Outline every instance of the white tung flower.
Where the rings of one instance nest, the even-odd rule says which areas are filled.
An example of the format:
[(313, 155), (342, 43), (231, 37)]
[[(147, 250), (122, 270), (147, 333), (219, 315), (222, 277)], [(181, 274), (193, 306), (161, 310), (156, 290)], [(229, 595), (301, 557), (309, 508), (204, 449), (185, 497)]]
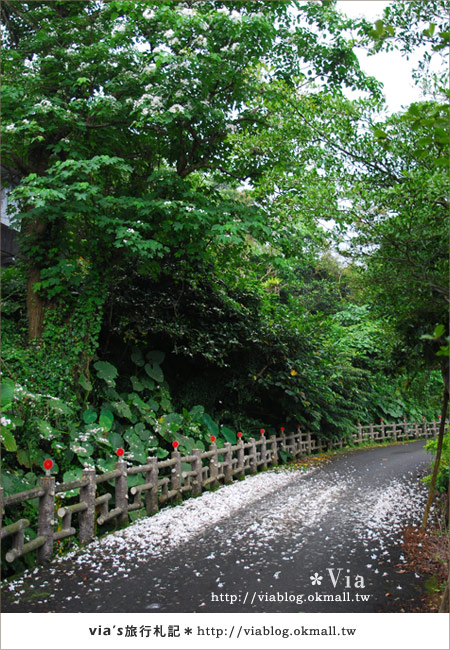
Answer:
[(183, 15), (187, 17), (191, 17), (195, 15), (195, 10), (190, 8), (184, 8), (179, 11), (180, 15)]
[(181, 112), (182, 113), (184, 112), (184, 108), (180, 105), (179, 104), (175, 104), (169, 108), (168, 111), (173, 114)]
[(156, 15), (154, 10), (150, 9), (146, 9), (143, 13), (143, 17), (146, 19), (150, 20), (154, 18), (155, 16)]

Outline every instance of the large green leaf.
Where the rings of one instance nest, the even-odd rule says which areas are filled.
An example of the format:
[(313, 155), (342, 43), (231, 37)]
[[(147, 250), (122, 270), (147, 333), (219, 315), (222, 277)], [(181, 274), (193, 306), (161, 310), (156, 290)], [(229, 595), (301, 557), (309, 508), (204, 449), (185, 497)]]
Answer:
[(159, 365), (164, 361), (165, 357), (165, 353), (162, 351), (154, 350), (156, 351), (151, 351), (146, 354), (146, 357), (152, 364)]
[(89, 408), (84, 411), (82, 416), (85, 423), (86, 424), (91, 424), (97, 420), (97, 415), (96, 411), (91, 408)]
[(218, 426), (213, 420), (209, 414), (205, 413), (202, 418), (202, 422), (207, 428), (211, 435), (217, 436), (219, 431), (219, 427)]
[(7, 451), (11, 451), (13, 452), (17, 450), (17, 446), (15, 438), (11, 431), (4, 427), (1, 432), (0, 436), (4, 446)]
[(155, 380), (156, 382), (161, 383), (164, 379), (164, 375), (159, 365), (155, 364), (151, 364), (147, 363), (146, 365), (145, 363), (145, 370), (149, 377)]
[(232, 444), (236, 444), (237, 440), (237, 437), (235, 433), (230, 429), (226, 427), (222, 427), (220, 430), (221, 435), (225, 438), (226, 441)]
[(15, 385), (11, 379), (6, 378), (2, 380), (0, 387), (0, 404), (2, 410), (6, 410), (12, 403)]
[(114, 421), (114, 417), (112, 412), (110, 410), (102, 408), (100, 414), (99, 421), (99, 425), (107, 431), (110, 431), (112, 427)]

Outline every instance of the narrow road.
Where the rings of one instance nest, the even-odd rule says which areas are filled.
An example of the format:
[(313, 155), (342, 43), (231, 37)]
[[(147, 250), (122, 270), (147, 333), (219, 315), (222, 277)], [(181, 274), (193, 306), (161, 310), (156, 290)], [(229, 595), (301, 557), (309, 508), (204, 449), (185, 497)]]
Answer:
[(382, 612), (400, 612), (420, 596), (422, 586), (421, 576), (404, 570), (401, 549), (402, 528), (409, 523), (420, 523), (427, 492), (420, 479), (427, 471), (430, 459), (423, 449), (423, 440), (406, 444), (348, 452), (309, 472), (280, 470), (265, 472), (162, 511), (153, 517), (139, 520), (128, 528), (96, 541), (79, 552), (34, 571), (3, 587), (2, 608), (4, 612)]

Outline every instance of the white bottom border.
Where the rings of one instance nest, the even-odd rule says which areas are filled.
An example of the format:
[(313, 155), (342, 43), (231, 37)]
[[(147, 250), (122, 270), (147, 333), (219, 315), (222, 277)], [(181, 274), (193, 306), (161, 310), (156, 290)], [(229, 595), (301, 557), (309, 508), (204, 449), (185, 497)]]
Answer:
[(337, 649), (398, 650), (449, 649), (449, 618), (447, 614), (341, 614), (219, 613), (215, 614), (185, 613), (53, 614), (24, 614), (8, 613), (1, 616), (1, 649), (6, 650), (94, 650), (173, 649), (185, 650), (222, 649), (287, 649), (332, 650)]

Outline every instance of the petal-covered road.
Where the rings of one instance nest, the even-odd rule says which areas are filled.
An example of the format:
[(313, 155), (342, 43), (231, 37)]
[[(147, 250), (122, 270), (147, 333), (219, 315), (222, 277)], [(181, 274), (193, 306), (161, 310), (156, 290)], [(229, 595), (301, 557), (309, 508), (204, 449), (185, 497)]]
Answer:
[(79, 552), (34, 571), (3, 587), (2, 608), (4, 612), (308, 612), (398, 612), (408, 608), (423, 590), (421, 576), (404, 570), (400, 536), (406, 523), (420, 523), (426, 498), (426, 489), (419, 479), (428, 469), (429, 459), (423, 449), (423, 440), (411, 443), (351, 452), (335, 457), (326, 465), (308, 472), (281, 470), (265, 472), (165, 510), (91, 544)]

